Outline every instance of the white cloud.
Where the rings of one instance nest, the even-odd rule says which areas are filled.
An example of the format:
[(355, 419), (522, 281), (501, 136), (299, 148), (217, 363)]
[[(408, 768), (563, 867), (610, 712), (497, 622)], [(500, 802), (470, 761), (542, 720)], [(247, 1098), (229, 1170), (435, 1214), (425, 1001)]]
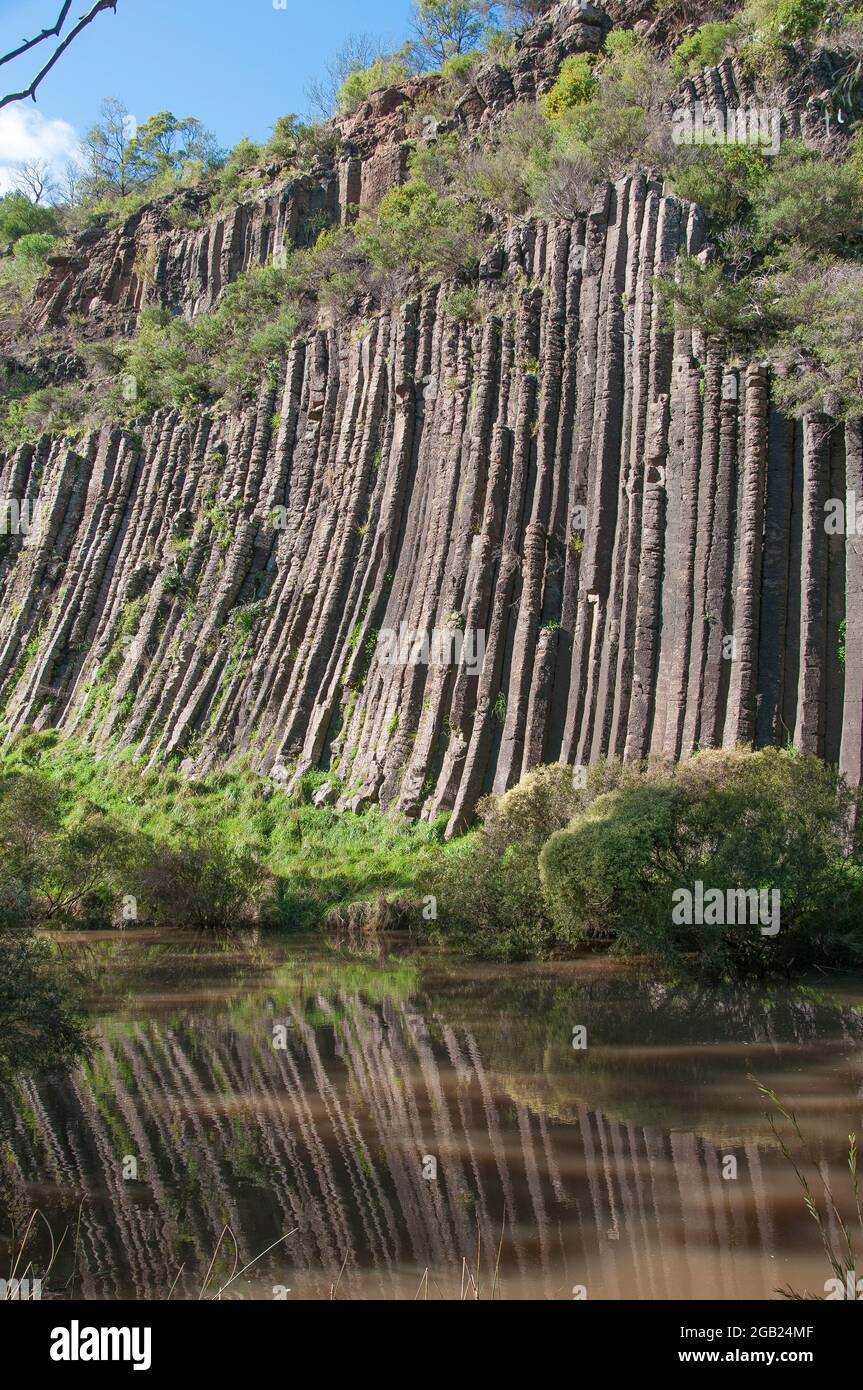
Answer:
[(58, 175), (68, 160), (79, 157), (80, 145), (76, 131), (69, 123), (61, 119), (49, 119), (33, 106), (13, 105), (0, 111), (0, 195), (13, 186), (14, 166), (21, 161), (45, 160)]

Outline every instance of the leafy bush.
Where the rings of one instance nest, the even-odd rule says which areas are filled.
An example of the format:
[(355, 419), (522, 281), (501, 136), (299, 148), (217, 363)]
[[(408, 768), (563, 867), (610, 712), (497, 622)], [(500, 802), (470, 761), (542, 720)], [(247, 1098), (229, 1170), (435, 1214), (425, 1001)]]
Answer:
[(743, 11), (742, 20), (757, 36), (764, 36), (771, 40), (788, 43), (805, 38), (817, 31), (827, 16), (830, 0), (749, 0)]
[(679, 147), (673, 168), (674, 188), (680, 198), (700, 204), (709, 219), (716, 223), (726, 223), (748, 213), (757, 195), (765, 188), (771, 175), (771, 160), (756, 147), (744, 145), (731, 145), (723, 147)]
[(768, 292), (768, 286), (760, 286), (749, 276), (734, 280), (721, 263), (716, 261), (705, 263), (695, 257), (679, 257), (674, 271), (657, 281), (665, 327), (669, 330), (695, 328), (727, 345), (747, 345), (752, 334), (764, 323), (764, 301)]
[(813, 412), (823, 412), (840, 419), (853, 419), (863, 414), (863, 369), (859, 347), (863, 337), (863, 267), (828, 257), (813, 257), (798, 250), (792, 252), (773, 281), (776, 293), (775, 314), (780, 329), (770, 352), (775, 366), (789, 368), (775, 377), (771, 389), (779, 407), (797, 417)]
[(140, 870), (136, 882), (138, 893), (154, 921), (164, 927), (189, 926), (202, 930), (225, 930), (256, 920), (263, 877), (260, 866), (248, 848), (231, 846), (216, 825), (196, 829), (179, 844), (161, 846)]
[(320, 163), (329, 163), (337, 153), (340, 140), (339, 134), (333, 125), (322, 122), (302, 123), (293, 113), (277, 119), (272, 135), (263, 152), (264, 158), (292, 164), (302, 170), (308, 170)]
[(14, 390), (0, 398), (0, 440), (6, 448), (14, 448), (23, 442), (36, 442), (41, 435), (52, 434), (76, 436), (86, 428), (89, 401), (80, 383), (72, 383), (66, 386), (37, 388), (20, 393)]
[(698, 74), (703, 68), (718, 65), (728, 48), (740, 34), (740, 26), (734, 21), (706, 22), (680, 43), (671, 56), (671, 70), (678, 79)]
[(56, 211), (52, 208), (43, 206), (32, 202), (20, 192), (10, 192), (0, 198), (0, 246), (13, 245), (21, 238), (33, 234), (58, 235), (61, 229)]
[(593, 74), (593, 56), (588, 54), (576, 54), (565, 59), (562, 65), (557, 79), (551, 89), (543, 98), (543, 106), (547, 115), (554, 118), (571, 108), (592, 101), (598, 88), (597, 80)]
[(404, 185), (390, 189), (381, 202), (377, 222), (365, 221), (357, 230), (358, 242), (374, 267), (385, 272), (404, 268), (427, 276), (448, 278), (473, 269), (482, 255), (484, 244), (479, 228), (479, 216), (476, 207), (470, 204), (460, 204), (454, 197), (442, 196), (420, 180), (414, 178)]
[(537, 768), (501, 798), (487, 798), (479, 807), (481, 828), (469, 854), (445, 866), (435, 887), (443, 927), (450, 930), (462, 946), (475, 955), (515, 960), (549, 953), (556, 937), (545, 904), (539, 870), (539, 853), (551, 835), (567, 825), (577, 810), (587, 804), (590, 796), (606, 785), (606, 768), (594, 769), (590, 776), (590, 792), (577, 787), (572, 767), (558, 764)]
[(539, 109), (525, 105), (518, 105), (508, 112), (485, 146), (474, 150), (458, 167), (459, 186), (465, 193), (510, 215), (521, 215), (529, 209), (534, 185), (545, 169), (554, 143), (554, 130)]
[(481, 316), (479, 296), (477, 289), (472, 286), (463, 286), (449, 294), (445, 302), (445, 312), (452, 318), (460, 322), (478, 322)]
[(375, 91), (382, 88), (393, 86), (406, 81), (410, 74), (406, 64), (398, 58), (379, 57), (368, 67), (353, 71), (348, 75), (339, 91), (337, 99), (337, 111), (343, 115), (352, 114)]
[(249, 172), (259, 164), (263, 153), (262, 148), (244, 137), (230, 152), (216, 178), (216, 189), (211, 200), (211, 206), (214, 211), (242, 197), (244, 193), (251, 191), (261, 182)]
[(603, 57), (593, 70), (598, 80), (593, 96), (557, 112), (555, 121), (571, 152), (585, 154), (605, 177), (614, 178), (634, 168), (655, 166), (661, 163), (660, 152), (666, 136), (666, 124), (662, 116), (662, 106), (671, 91), (668, 70), (653, 56), (647, 44), (631, 31), (613, 31), (607, 38)]
[(135, 854), (135, 838), (120, 831), (84, 801), (71, 822), (64, 824), (62, 788), (33, 772), (23, 771), (9, 777), (0, 787), (0, 843), (5, 865), (0, 927), (28, 927), (47, 924), (66, 925), (73, 921), (110, 920), (111, 905), (120, 896)]
[(863, 188), (853, 164), (834, 162), (795, 142), (785, 142), (781, 153), (774, 161), (769, 177), (753, 188), (753, 201), (757, 225), (764, 240), (797, 241), (814, 250), (843, 250), (860, 241), (860, 230), (863, 223)]
[(192, 406), (226, 393), (233, 401), (258, 382), (263, 371), (287, 357), (300, 321), (292, 300), (293, 281), (286, 270), (264, 265), (240, 276), (228, 286), (216, 311), (193, 322), (172, 318), (164, 310), (149, 308), (142, 312), (137, 337), (116, 347), (127, 377), (133, 378), (137, 390), (133, 401), (125, 405), (118, 393), (113, 399), (113, 410), (126, 419), (165, 405)]
[(473, 74), (478, 65), (482, 62), (484, 56), (478, 49), (453, 55), (443, 65), (441, 69), (441, 76), (446, 86), (452, 91), (458, 93), (469, 86)]
[[(568, 828), (550, 837), (539, 858), (546, 905), (558, 935), (572, 944), (597, 932), (611, 935), (619, 952), (655, 955), (678, 966), (690, 963), (711, 976), (728, 977), (788, 972), (814, 965), (852, 965), (863, 961), (863, 865), (843, 856), (853, 795), (832, 770), (813, 758), (769, 750), (702, 753), (675, 768), (648, 768), (639, 781), (599, 797), (574, 817)], [(773, 915), (766, 933), (767, 921), (699, 925), (682, 921), (680, 889), (693, 893), (700, 882), (706, 895), (710, 890), (779, 893), (777, 920), (775, 898), (769, 897)]]

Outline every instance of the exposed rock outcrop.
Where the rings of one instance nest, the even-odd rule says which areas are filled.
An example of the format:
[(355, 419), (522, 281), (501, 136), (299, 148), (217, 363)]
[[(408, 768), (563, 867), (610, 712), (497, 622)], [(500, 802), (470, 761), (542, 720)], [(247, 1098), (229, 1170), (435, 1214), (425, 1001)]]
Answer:
[[(201, 770), (241, 752), (278, 781), (328, 767), (342, 809), (378, 802), (416, 818), (448, 813), (451, 833), (466, 825), (485, 791), (502, 792), (542, 761), (690, 754), (700, 746), (791, 743), (837, 762), (857, 782), (863, 757), (863, 671), (856, 599), (863, 585), (859, 539), (826, 535), (823, 503), (863, 487), (861, 429), (814, 417), (795, 423), (776, 412), (766, 367), (727, 362), (697, 334), (663, 332), (654, 280), (703, 243), (702, 214), (642, 176), (620, 180), (581, 221), (515, 227), (482, 268), (482, 322), (468, 325), (448, 316), (446, 289), (432, 290), (366, 323), (324, 328), (298, 339), (276, 382), (263, 384), (256, 404), (223, 420), (161, 411), (139, 437), (114, 429), (72, 445), (50, 440), (21, 447), (0, 472), (0, 497), (39, 503), (39, 524), (25, 543), (11, 535), (0, 553), (0, 697), (9, 729), (56, 726)], [(304, 235), (306, 221), (322, 209), (334, 220), (374, 184), (400, 149), (404, 102), (380, 92), (342, 133), (350, 151), (339, 166), (269, 192), (193, 232), (166, 228), (162, 203), (119, 232), (93, 234), (85, 264), (59, 266), (34, 299), (34, 319), (48, 325), (74, 311), (131, 322), (146, 297), (191, 314), (214, 303), (230, 278)], [(601, 33), (592, 11), (568, 5), (539, 26), (549, 53)], [(739, 103), (742, 78), (726, 63), (686, 89), (716, 110)], [(379, 149), (366, 128), (374, 108), (389, 134)], [(150, 288), (135, 268), (150, 247)], [(533, 55), (535, 91), (551, 72)]]
[[(161, 412), (139, 440), (112, 430), (73, 449), (65, 442), (20, 448), (3, 474), (8, 495), (41, 499), (41, 526), (25, 547), (10, 536), (1, 570), (0, 671), (10, 729), (59, 724), (103, 743), (114, 737), (155, 759), (177, 754), (199, 768), (243, 751), (283, 775), (327, 765), (344, 783), (343, 807), (377, 801), (417, 817), (449, 812), (453, 830), (467, 823), (485, 790), (504, 790), (540, 761), (588, 762), (606, 753), (636, 758), (746, 740), (795, 744), (858, 769), (863, 688), (856, 656), (844, 673), (838, 655), (845, 591), (857, 585), (853, 543), (827, 544), (823, 504), (859, 472), (859, 431), (838, 432), (824, 419), (787, 422), (771, 407), (766, 369), (729, 367), (691, 333), (661, 333), (653, 280), (682, 250), (700, 249), (700, 213), (638, 177), (620, 181), (582, 224), (521, 227), (509, 237), (499, 280), (486, 284), (486, 320), (475, 328), (448, 319), (441, 290), (376, 319), (360, 339), (347, 326), (298, 341), (277, 387), (264, 387), (255, 407), (222, 422)], [(459, 661), (384, 662), (374, 648), (381, 632), (482, 632), (487, 650), (480, 672), (465, 640)], [(140, 619), (118, 660), (117, 642), (136, 600)], [(111, 653), (112, 690), (99, 674)]]

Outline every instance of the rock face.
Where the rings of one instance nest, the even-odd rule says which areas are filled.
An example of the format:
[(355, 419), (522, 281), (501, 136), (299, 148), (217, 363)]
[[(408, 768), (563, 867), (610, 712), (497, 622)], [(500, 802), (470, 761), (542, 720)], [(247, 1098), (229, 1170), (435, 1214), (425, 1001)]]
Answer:
[[(241, 752), (282, 779), (321, 765), (341, 780), (343, 807), (377, 801), (416, 817), (448, 812), (453, 831), (467, 823), (484, 791), (503, 791), (540, 761), (690, 754), (696, 747), (793, 742), (860, 775), (863, 678), (852, 642), (860, 616), (849, 612), (847, 669), (838, 658), (846, 596), (862, 585), (857, 540), (826, 535), (823, 504), (857, 482), (862, 467), (859, 429), (838, 430), (816, 417), (795, 425), (773, 409), (764, 367), (731, 368), (692, 333), (661, 333), (653, 282), (683, 248), (697, 253), (702, 236), (699, 212), (640, 177), (622, 180), (581, 224), (525, 226), (510, 234), (496, 278), (487, 281), (485, 322), (468, 327), (447, 317), (444, 291), (431, 292), (374, 321), (361, 338), (347, 326), (298, 341), (277, 386), (263, 388), (255, 407), (224, 421), (160, 413), (139, 439), (109, 430), (77, 447), (46, 441), (19, 449), (2, 474), (7, 496), (41, 501), (39, 522), (27, 542), (8, 536), (1, 571), (0, 676), (9, 728), (54, 726), (202, 768)], [(460, 635), (462, 640), (413, 654), (384, 647), (384, 633)], [(484, 661), (472, 661), (475, 633), (485, 642)]]
[[(790, 743), (835, 762), (856, 782), (863, 772), (861, 541), (825, 531), (825, 502), (863, 491), (861, 427), (783, 418), (772, 405), (769, 372), (760, 364), (729, 364), (697, 334), (662, 331), (654, 283), (682, 251), (698, 254), (703, 240), (701, 213), (642, 176), (620, 180), (580, 222), (516, 226), (482, 268), (480, 323), (450, 318), (447, 289), (433, 290), (368, 322), (321, 329), (297, 341), (280, 374), (245, 411), (219, 420), (160, 412), (139, 436), (113, 429), (73, 445), (48, 439), (19, 449), (1, 468), (0, 497), (37, 508), (30, 536), (0, 536), (0, 703), (8, 729), (60, 727), (104, 747), (131, 746), (153, 762), (175, 757), (190, 771), (242, 754), (279, 782), (320, 766), (332, 772), (326, 799), (356, 811), (372, 801), (418, 818), (448, 813), (451, 833), (467, 825), (483, 793), (504, 791), (539, 762), (690, 755), (698, 747)], [(189, 314), (212, 304), (232, 277), (303, 234), (316, 210), (340, 217), (401, 146), (402, 102), (381, 92), (374, 99), (391, 138), (376, 150), (365, 109), (343, 135), (352, 150), (333, 171), (293, 182), (192, 232), (165, 228), (163, 204), (143, 211), (134, 225), (94, 237), (83, 266), (62, 266), (39, 290), (31, 312), (48, 325), (74, 309), (113, 322), (132, 318), (147, 295)], [(707, 72), (689, 92), (717, 109), (740, 95), (733, 68)], [(563, 22), (598, 33), (590, 11), (567, 5), (538, 27), (557, 43)], [(153, 249), (149, 291), (136, 271), (144, 246)]]

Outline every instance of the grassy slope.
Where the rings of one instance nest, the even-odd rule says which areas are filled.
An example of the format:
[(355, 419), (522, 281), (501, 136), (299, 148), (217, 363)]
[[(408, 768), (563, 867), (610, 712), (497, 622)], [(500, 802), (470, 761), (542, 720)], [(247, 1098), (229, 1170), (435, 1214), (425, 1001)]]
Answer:
[(0, 752), (0, 776), (24, 766), (59, 780), (64, 788), (66, 818), (71, 822), (90, 804), (128, 829), (142, 831), (156, 840), (174, 840), (186, 829), (208, 824), (218, 826), (233, 846), (250, 850), (276, 878), (281, 917), (287, 924), (315, 925), (330, 908), (362, 900), (421, 896), (425, 877), (434, 864), (469, 851), (470, 837), (449, 846), (442, 842), (446, 816), (431, 824), (411, 824), (401, 817), (384, 815), (375, 807), (358, 817), (309, 804), (311, 789), (324, 779), (320, 773), (305, 779), (299, 795), (291, 797), (277, 790), (266, 800), (267, 783), (253, 771), (238, 764), (190, 782), (170, 771), (148, 771), (130, 754), (95, 757), (87, 747), (50, 733), (27, 736)]

